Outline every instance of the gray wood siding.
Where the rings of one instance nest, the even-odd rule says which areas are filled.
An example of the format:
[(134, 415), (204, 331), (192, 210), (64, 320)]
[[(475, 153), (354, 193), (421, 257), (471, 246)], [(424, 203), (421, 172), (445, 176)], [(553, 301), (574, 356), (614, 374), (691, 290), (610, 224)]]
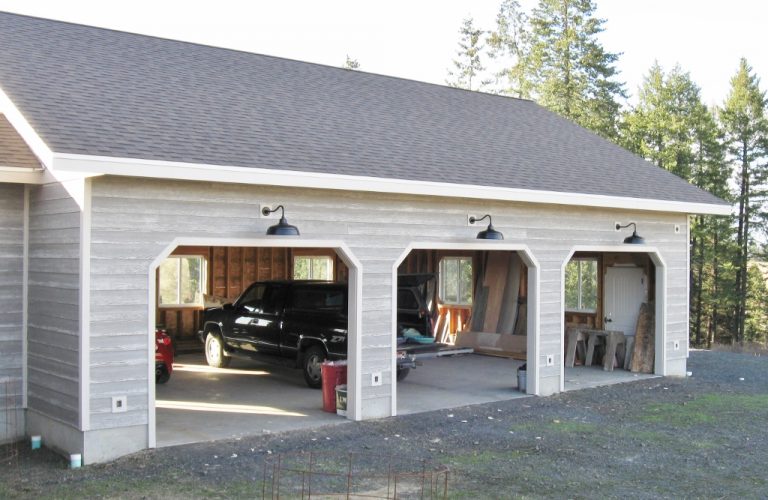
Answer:
[(0, 443), (22, 436), (24, 432), (24, 424), (19, 414), (23, 404), (22, 398), (23, 354), (23, 271), (24, 217), (24, 186), (19, 184), (0, 184), (0, 284), (0, 361)]
[[(687, 267), (686, 216), (634, 211), (477, 201), (473, 200), (221, 184), (105, 177), (93, 178), (91, 270), (92, 428), (146, 423), (148, 356), (146, 345), (148, 274), (150, 264), (175, 237), (263, 238), (266, 228), (277, 221), (259, 217), (259, 205), (285, 204), (288, 221), (299, 227), (303, 238), (343, 240), (363, 265), (362, 332), (362, 377), (363, 417), (390, 415), (391, 280), (394, 261), (412, 241), (474, 242), (479, 228), (466, 226), (467, 214), (492, 214), (494, 226), (505, 234), (506, 241), (527, 244), (540, 265), (540, 363), (550, 354), (555, 356), (555, 367), (540, 368), (541, 394), (558, 392), (562, 362), (561, 355), (562, 336), (561, 276), (563, 263), (573, 245), (618, 245), (627, 234), (614, 229), (615, 221), (635, 222), (648, 244), (658, 248), (668, 267), (667, 292), (670, 297), (667, 320), (667, 341), (687, 342)], [(109, 397), (129, 392), (129, 412), (116, 421), (107, 411)], [(370, 387), (370, 372), (384, 371), (384, 386)], [(675, 235), (674, 224), (680, 224), (683, 230)], [(686, 349), (675, 354), (684, 357)]]
[(79, 334), (79, 299), (80, 207), (62, 185), (49, 184), (31, 188), (29, 228), (28, 369), (28, 407), (33, 410), (72, 426), (79, 426)]

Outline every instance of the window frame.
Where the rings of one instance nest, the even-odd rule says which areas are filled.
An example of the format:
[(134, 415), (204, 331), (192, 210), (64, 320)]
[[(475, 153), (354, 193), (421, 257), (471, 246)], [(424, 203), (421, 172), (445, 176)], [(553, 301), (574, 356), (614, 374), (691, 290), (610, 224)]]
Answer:
[[(597, 314), (600, 306), (600, 261), (598, 257), (573, 257), (566, 265), (566, 274), (568, 265), (572, 262), (578, 263), (577, 269), (578, 269), (577, 283), (578, 287), (577, 294), (577, 309), (569, 308), (566, 302), (567, 292), (566, 287), (566, 283), (563, 284), (563, 307), (565, 312), (569, 313), (592, 314)], [(582, 262), (594, 262), (595, 266), (596, 281), (595, 286), (595, 309), (587, 309), (583, 307), (584, 299), (583, 295)]]
[[(438, 297), (440, 304), (451, 306), (468, 307), (472, 306), (474, 299), (474, 277), (475, 273), (473, 256), (469, 255), (446, 255), (441, 257), (438, 263)], [(460, 272), (457, 273), (456, 291), (457, 301), (447, 301), (445, 295), (445, 283), (443, 274), (443, 262), (447, 260), (464, 261), (469, 261), (472, 273), (469, 285), (469, 302), (463, 302), (458, 299), (462, 296), (464, 291), (460, 277)]]
[[(159, 308), (173, 309), (192, 308), (201, 308), (204, 306), (202, 294), (207, 293), (208, 277), (208, 260), (206, 256), (198, 254), (191, 254), (175, 255), (171, 254), (158, 267), (157, 304)], [(181, 296), (182, 283), (181, 282), (181, 259), (198, 258), (201, 263), (199, 276), (200, 284), (199, 289), (201, 302), (184, 304), (178, 302)], [(177, 268), (176, 291), (177, 303), (161, 303), (161, 295), (162, 285), (161, 268), (164, 262), (173, 259), (178, 260)]]
[[(295, 281), (335, 281), (334, 277), (335, 267), (335, 259), (329, 255), (317, 254), (308, 254), (306, 255), (294, 255), (292, 265), (292, 279)], [(313, 263), (314, 259), (324, 259), (328, 261), (329, 277), (326, 279), (317, 278), (313, 277), (313, 271), (314, 267)], [(309, 259), (309, 278), (296, 278), (296, 265), (297, 259)]]

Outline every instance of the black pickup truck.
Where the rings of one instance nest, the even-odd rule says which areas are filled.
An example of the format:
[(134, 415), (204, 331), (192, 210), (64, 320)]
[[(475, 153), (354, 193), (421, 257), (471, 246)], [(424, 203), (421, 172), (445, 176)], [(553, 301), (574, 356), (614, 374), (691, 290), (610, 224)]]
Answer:
[[(202, 329), (198, 334), (204, 343), (207, 363), (214, 367), (226, 367), (233, 356), (252, 357), (275, 356), (287, 359), (302, 369), (307, 384), (315, 389), (321, 386), (320, 367), (323, 361), (346, 359), (347, 354), (348, 306), (347, 284), (315, 281), (268, 281), (252, 283), (234, 303), (205, 310)], [(397, 360), (397, 380), (403, 380), (411, 368), (415, 367), (417, 358), (443, 354), (434, 354), (442, 346), (398, 345)], [(460, 353), (455, 349), (451, 349), (450, 354)]]

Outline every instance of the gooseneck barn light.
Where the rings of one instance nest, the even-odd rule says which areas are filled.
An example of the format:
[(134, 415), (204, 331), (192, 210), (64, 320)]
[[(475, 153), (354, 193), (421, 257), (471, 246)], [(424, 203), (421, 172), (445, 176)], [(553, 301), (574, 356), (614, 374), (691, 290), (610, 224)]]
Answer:
[(622, 229), (633, 225), (633, 232), (631, 236), (626, 237), (623, 241), (624, 244), (645, 244), (645, 239), (638, 235), (636, 231), (636, 226), (635, 222), (631, 222), (623, 226), (616, 222), (616, 230)]
[(278, 224), (269, 227), (266, 233), (267, 235), (286, 236), (299, 236), (300, 232), (296, 226), (290, 225), (284, 215), (284, 209), (283, 205), (279, 205), (273, 209), (265, 206), (262, 210), (262, 215), (267, 216), (279, 210), (281, 211), (281, 216)]
[(477, 239), (496, 240), (503, 240), (504, 238), (503, 234), (499, 231), (495, 230), (492, 224), (492, 219), (490, 214), (487, 214), (482, 217), (478, 219), (474, 217), (470, 217), (469, 220), (470, 224), (474, 224), (483, 220), (487, 218), (489, 222), (487, 229), (482, 231), (477, 234)]

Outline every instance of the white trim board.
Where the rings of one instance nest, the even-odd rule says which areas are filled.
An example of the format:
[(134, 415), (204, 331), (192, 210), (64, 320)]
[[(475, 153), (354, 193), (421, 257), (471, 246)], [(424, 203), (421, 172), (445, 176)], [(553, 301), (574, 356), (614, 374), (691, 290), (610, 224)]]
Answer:
[(79, 357), (80, 385), (80, 431), (90, 431), (90, 397), (91, 391), (90, 358), (91, 284), (91, 210), (91, 182), (87, 179), (83, 181), (80, 220), (80, 315), (79, 319), (80, 327)]
[(533, 190), (410, 180), (283, 170), (275, 169), (202, 164), (58, 153), (53, 153), (51, 169), (57, 172), (66, 171), (93, 174), (105, 174), (126, 176), (250, 184), (339, 190), (435, 196), (593, 207), (693, 214), (727, 215), (731, 213), (731, 205), (696, 203), (587, 194)]

